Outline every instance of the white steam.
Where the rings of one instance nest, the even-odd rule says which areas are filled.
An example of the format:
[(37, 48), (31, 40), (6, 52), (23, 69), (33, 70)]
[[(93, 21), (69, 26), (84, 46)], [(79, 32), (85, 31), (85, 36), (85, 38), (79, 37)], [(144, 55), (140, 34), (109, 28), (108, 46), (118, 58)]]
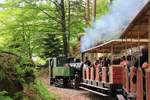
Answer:
[(110, 9), (109, 13), (105, 15), (98, 19), (93, 23), (92, 28), (89, 28), (85, 29), (85, 31), (87, 34), (81, 38), (81, 52), (84, 52), (85, 50), (94, 46), (101, 42), (107, 41), (112, 39), (116, 39), (120, 37), (121, 35), (121, 34), (130, 23), (135, 17), (142, 9), (148, 2), (150, 0), (114, 0), (112, 4), (109, 8)]

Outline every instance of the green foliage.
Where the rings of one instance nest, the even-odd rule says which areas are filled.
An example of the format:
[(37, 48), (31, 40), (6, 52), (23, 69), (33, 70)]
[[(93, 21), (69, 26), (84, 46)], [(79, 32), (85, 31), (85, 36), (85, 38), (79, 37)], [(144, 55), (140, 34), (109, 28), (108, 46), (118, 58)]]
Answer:
[[(1, 17), (0, 24), (1, 25), (0, 32), (1, 36), (0, 43), (1, 41), (0, 48), (0, 49), (7, 50), (14, 52), (22, 56), (25, 61), (29, 61), (34, 56), (40, 56), (42, 57), (46, 55), (46, 57), (51, 56), (56, 56), (63, 53), (63, 35), (61, 23), (61, 11), (60, 6), (57, 1), (53, 0), (53, 2), (50, 0), (51, 1), (40, 2), (37, 0), (15, 0), (17, 1), (9, 0), (5, 0), (0, 6), (3, 10), (0, 10), (0, 19)], [(84, 16), (84, 2), (81, 0), (70, 0), (70, 7), (69, 6), (68, 2), (69, 0), (64, 0), (65, 11), (66, 33), (70, 46), (76, 47), (79, 36), (78, 32), (79, 33), (83, 32), (85, 30), (83, 30), (85, 26), (85, 21), (83, 20)], [(107, 12), (108, 10), (108, 5), (110, 1), (111, 0), (97, 0), (97, 17), (101, 16)], [(92, 10), (92, 4), (90, 4), (91, 8), (91, 10)], [(91, 11), (91, 17), (93, 12)], [(70, 15), (69, 13), (70, 10)]]
[(14, 100), (8, 96), (1, 96), (0, 94), (0, 100)]
[(21, 82), (22, 83), (28, 83), (28, 84), (34, 81), (35, 77), (34, 72), (34, 68), (32, 67), (27, 66), (23, 65), (17, 65), (19, 66), (15, 66), (15, 71), (17, 76), (17, 80)]
[(0, 100), (13, 100), (11, 97), (7, 96), (7, 93), (9, 92), (5, 91), (0, 91)]
[(38, 80), (36, 80), (34, 85), (34, 89), (40, 94), (43, 99), (44, 100), (56, 100), (56, 95), (52, 93), (50, 93), (42, 82)]
[(0, 71), (0, 80), (2, 80), (6, 78), (5, 74), (1, 69)]
[(25, 70), (24, 77), (25, 81), (29, 84), (29, 83), (34, 82), (35, 77), (34, 72), (32, 68), (26, 68)]
[(45, 51), (43, 52), (45, 57), (48, 57), (46, 58), (51, 57), (55, 57), (61, 55), (59, 54), (63, 54), (63, 48), (62, 50), (63, 46), (63, 43), (62, 45), (61, 40), (58, 35), (52, 34), (48, 34), (47, 37), (44, 38), (43, 40), (44, 40), (43, 44), (43, 48), (45, 48)]
[[(71, 5), (70, 12), (71, 10), (70, 15), (70, 20), (71, 18), (70, 22), (71, 23), (67, 25), (70, 25), (70, 43), (71, 47), (77, 44), (79, 36), (79, 33), (83, 32), (85, 30), (83, 30), (85, 26), (85, 23), (83, 19), (84, 15), (84, 9), (83, 5), (84, 7), (84, 2), (81, 0), (70, 0), (71, 4), (70, 2)], [(66, 13), (67, 19), (69, 16), (67, 14), (69, 13)]]
[(17, 92), (14, 97), (15, 100), (19, 100), (23, 98), (23, 93), (21, 92)]
[(111, 0), (99, 0), (101, 1), (97, 1), (97, 11), (96, 9), (97, 13), (96, 15), (98, 16), (96, 17), (99, 17), (105, 14), (109, 11), (109, 6), (108, 8), (110, 1)]

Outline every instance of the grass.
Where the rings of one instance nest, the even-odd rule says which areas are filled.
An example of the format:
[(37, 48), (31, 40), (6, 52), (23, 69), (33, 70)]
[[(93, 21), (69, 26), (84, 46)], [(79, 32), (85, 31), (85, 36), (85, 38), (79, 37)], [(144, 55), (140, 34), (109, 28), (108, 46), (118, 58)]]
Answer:
[[(37, 77), (33, 83), (27, 85), (26, 83), (24, 87), (25, 87), (25, 93), (27, 94), (25, 98), (22, 100), (57, 100), (58, 98), (58, 96), (52, 92), (49, 91), (47, 86), (40, 80), (39, 81)], [(45, 77), (42, 75), (47, 75), (47, 73), (48, 75), (47, 70), (43, 70), (41, 71), (36, 71), (36, 77), (43, 76), (41, 77)]]
[(37, 90), (37, 91), (40, 95), (43, 100), (56, 100), (56, 95), (52, 93), (49, 92), (47, 88), (40, 80), (36, 80), (34, 85), (34, 89)]

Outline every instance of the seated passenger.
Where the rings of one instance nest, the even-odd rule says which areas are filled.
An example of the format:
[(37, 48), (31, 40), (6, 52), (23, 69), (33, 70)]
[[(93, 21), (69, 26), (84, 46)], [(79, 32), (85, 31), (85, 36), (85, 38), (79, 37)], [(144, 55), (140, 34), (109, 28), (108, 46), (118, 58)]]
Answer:
[(99, 57), (99, 63), (100, 65), (102, 61), (102, 57)]
[(128, 72), (130, 72), (130, 67), (134, 66), (133, 65), (133, 62), (131, 58), (131, 55), (128, 55), (127, 58), (128, 63), (127, 64)]
[(145, 73), (145, 71), (143, 70), (148, 68), (148, 47), (147, 49), (146, 47), (142, 49), (142, 56), (140, 56), (140, 58), (136, 60), (135, 64), (133, 65), (137, 68), (141, 67), (143, 71), (144, 75)]
[(97, 65), (99, 64), (99, 60), (96, 60), (94, 64)]
[[(145, 86), (145, 70), (149, 68), (148, 63), (148, 48), (146, 47), (145, 46), (142, 50), (142, 56), (140, 56), (139, 60), (138, 58), (134, 65), (137, 70), (140, 66), (141, 67), (143, 74), (143, 83), (144, 87), (143, 85), (143, 90), (146, 91)], [(144, 98), (146, 98), (146, 97), (144, 93)], [(138, 80), (135, 80), (135, 84), (136, 82)], [(137, 77), (136, 74), (135, 72), (135, 76)], [(134, 79), (134, 78), (132, 79), (133, 81)], [(136, 79), (136, 78), (135, 78), (135, 79)]]
[(124, 67), (127, 66), (128, 62), (125, 57), (124, 55), (121, 59), (120, 65), (123, 65)]
[(116, 65), (120, 64), (120, 59), (115, 57), (114, 57), (112, 61), (113, 64)]
[(102, 60), (102, 67), (106, 67), (107, 63), (106, 65), (107, 61), (106, 63), (106, 57), (103, 57)]
[(85, 59), (84, 65), (84, 69), (86, 67), (90, 67), (91, 64), (90, 59), (89, 61), (87, 56)]

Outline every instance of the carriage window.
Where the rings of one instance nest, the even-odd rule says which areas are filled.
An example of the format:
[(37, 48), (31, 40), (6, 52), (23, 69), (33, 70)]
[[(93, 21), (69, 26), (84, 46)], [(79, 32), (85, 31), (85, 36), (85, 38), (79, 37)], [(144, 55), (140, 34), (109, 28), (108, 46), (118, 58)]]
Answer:
[(66, 64), (67, 59), (64, 57), (57, 57), (57, 67), (64, 67), (65, 62)]

